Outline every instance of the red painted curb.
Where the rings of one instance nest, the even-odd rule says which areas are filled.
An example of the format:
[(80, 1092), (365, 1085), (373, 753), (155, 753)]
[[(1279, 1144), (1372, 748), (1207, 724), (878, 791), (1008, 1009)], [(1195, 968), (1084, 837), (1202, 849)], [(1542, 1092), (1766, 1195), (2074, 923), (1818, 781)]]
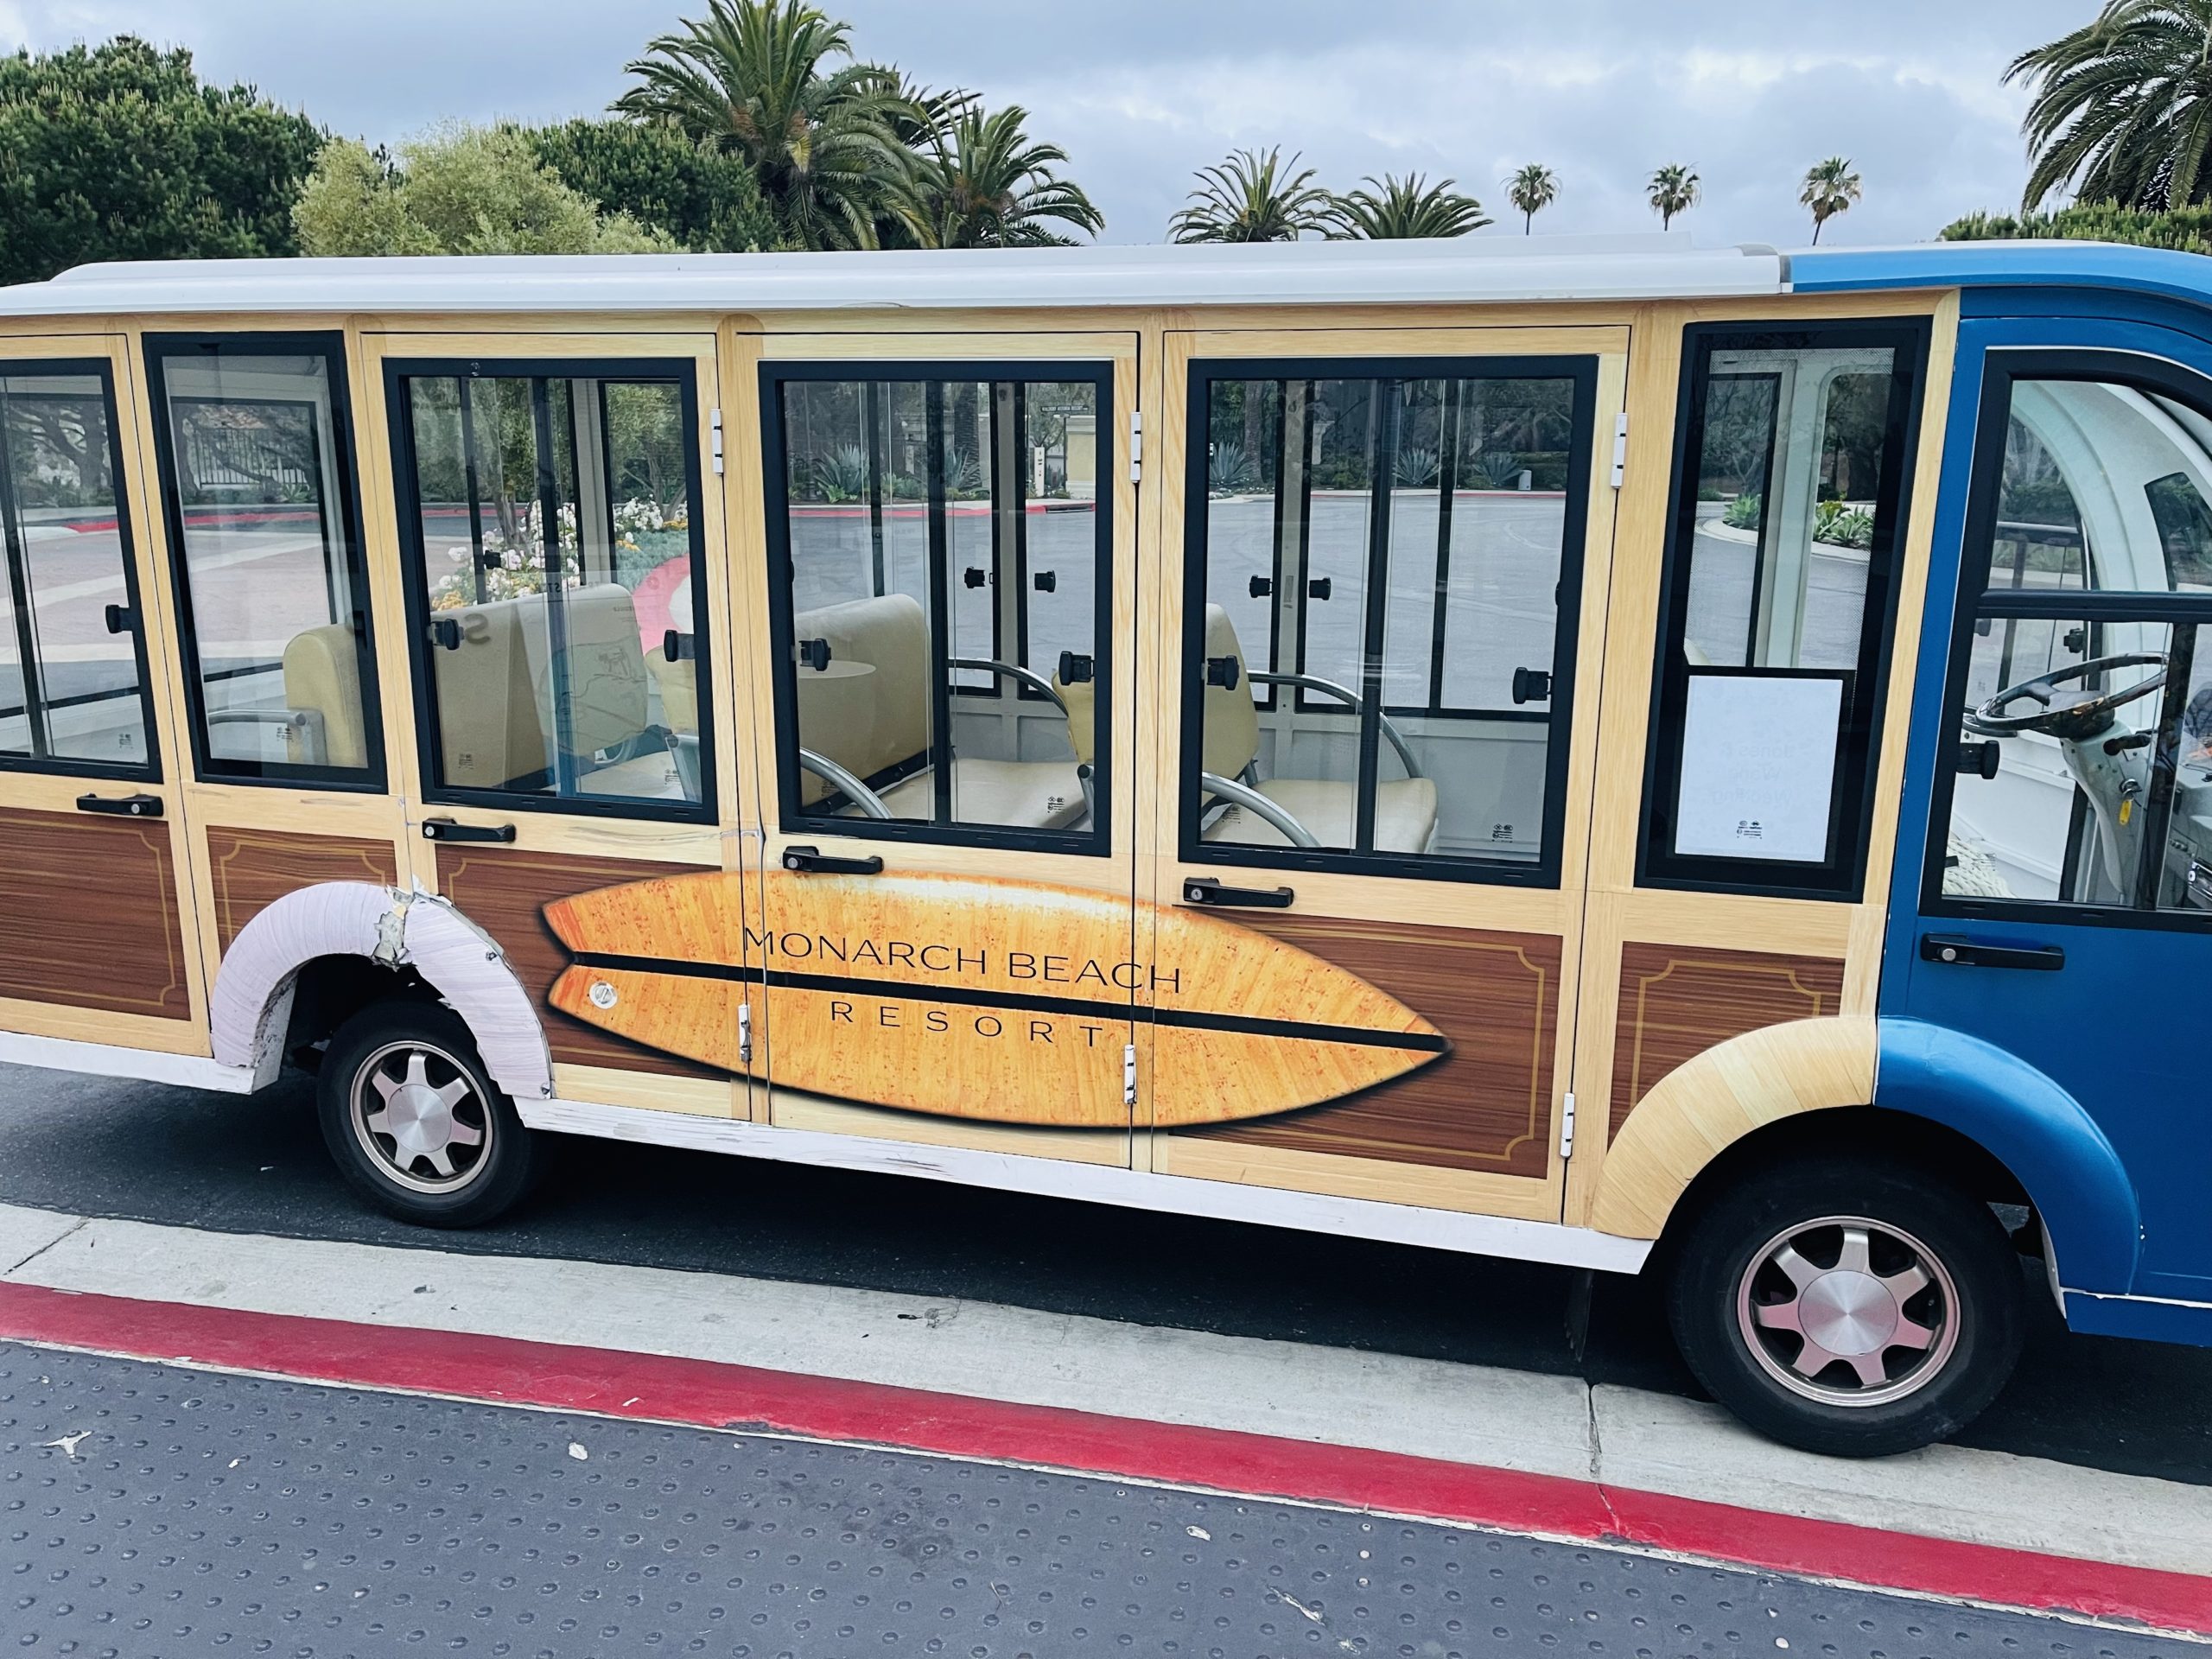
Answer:
[(2212, 1635), (2212, 1578), (2082, 1560), (1791, 1516), (1555, 1477), (1233, 1431), (1170, 1425), (691, 1359), (563, 1345), (505, 1338), (244, 1312), (0, 1283), (0, 1338), (270, 1373), (307, 1380), (720, 1428), (757, 1429), (1348, 1506), (1512, 1530), (1655, 1548), (1735, 1565), (2035, 1610), (2060, 1610)]

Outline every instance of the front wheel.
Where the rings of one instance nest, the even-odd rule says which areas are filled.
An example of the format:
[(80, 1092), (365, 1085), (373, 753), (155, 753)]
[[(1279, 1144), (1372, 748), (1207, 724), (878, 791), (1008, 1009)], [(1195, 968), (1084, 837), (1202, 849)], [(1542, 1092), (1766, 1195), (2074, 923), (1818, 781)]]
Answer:
[(377, 1003), (346, 1020), (332, 1039), (319, 1073), (318, 1109), (325, 1141), (350, 1185), (371, 1202), (400, 1219), (423, 1225), (460, 1228), (487, 1223), (511, 1207), (528, 1189), (535, 1161), (535, 1139), (486, 1071), (464, 1022), (443, 1006), (403, 1000)]
[(1667, 1292), (1670, 1321), (1685, 1361), (1713, 1395), (1754, 1428), (1787, 1444), (1831, 1455), (1878, 1457), (1944, 1440), (1977, 1416), (2004, 1387), (2019, 1355), (2023, 1325), (2021, 1265), (1989, 1206), (1948, 1183), (1868, 1161), (1832, 1157), (1802, 1160), (1753, 1174), (1722, 1194), (1694, 1220), (1673, 1251)]

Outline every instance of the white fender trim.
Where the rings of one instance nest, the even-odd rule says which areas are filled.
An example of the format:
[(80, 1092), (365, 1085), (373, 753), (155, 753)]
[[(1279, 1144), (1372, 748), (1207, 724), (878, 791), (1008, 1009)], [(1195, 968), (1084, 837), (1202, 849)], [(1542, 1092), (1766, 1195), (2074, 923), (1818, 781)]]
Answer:
[(250, 1071), (257, 1089), (273, 1080), (280, 1063), (300, 967), (319, 957), (356, 955), (391, 966), (411, 965), (465, 1020), (493, 1082), (518, 1102), (548, 1098), (552, 1093), (550, 1056), (535, 1006), (493, 939), (441, 896), (349, 881), (301, 888), (270, 904), (240, 931), (225, 957), (209, 1003), (212, 1046), (217, 1063)]

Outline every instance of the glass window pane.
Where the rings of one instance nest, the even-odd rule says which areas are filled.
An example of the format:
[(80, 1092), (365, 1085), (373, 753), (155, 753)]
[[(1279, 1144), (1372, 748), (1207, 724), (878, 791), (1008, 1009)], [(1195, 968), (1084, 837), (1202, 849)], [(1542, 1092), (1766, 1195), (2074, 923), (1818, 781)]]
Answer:
[(321, 354), (264, 354), (226, 349), (169, 351), (156, 359), (168, 440), (165, 462), (190, 624), (184, 650), (198, 689), (205, 766), (212, 775), (245, 777), (300, 774), (371, 783), (379, 757), (365, 687), (374, 685), (366, 643), (365, 590), (351, 525), (346, 457), (340, 452), (331, 360)]
[(782, 757), (786, 817), (835, 821), (859, 831), (871, 820), (1090, 837), (1104, 822), (1096, 771), (1096, 683), (1110, 648), (1096, 588), (1108, 556), (1100, 543), (1097, 383), (1085, 380), (825, 380), (805, 378), (783, 383), (772, 417), (780, 422), (785, 557), (778, 597), (791, 641), (790, 661), (778, 664), (779, 695), (797, 734)]
[[(1961, 755), (1939, 850), (1938, 887), (1946, 899), (2199, 912), (2212, 911), (2212, 655), (2201, 627), (2162, 613), (2159, 595), (2212, 590), (2212, 421), (2172, 394), (2107, 380), (2023, 378), (2013, 381), (1984, 598), (1974, 604), (1963, 678), (1955, 684)], [(2093, 618), (2068, 614), (2066, 595), (2093, 588), (2142, 597)]]
[(1577, 416), (1575, 378), (1421, 376), (1298, 380), (1206, 379), (1207, 478), (1203, 606), (1190, 620), (1187, 672), (1204, 684), (1186, 850), (1279, 849), (1534, 867), (1546, 849), (1551, 721), (1567, 713), (1548, 681), (1558, 647), (1560, 587), (1567, 569), (1568, 454)]
[(409, 376), (402, 384), (411, 442), (413, 503), (432, 695), (437, 776), (443, 787), (565, 799), (700, 806), (704, 712), (698, 690), (701, 542), (693, 520), (682, 382), (565, 375)]
[(123, 504), (115, 470), (111, 407), (102, 376), (81, 373), (39, 374), (24, 369), (0, 377), (0, 439), (6, 446), (0, 486), (6, 582), (0, 584), (0, 758), (133, 769), (147, 766), (150, 755), (136, 622), (123, 614), (135, 606)]
[(1675, 480), (1675, 537), (1662, 619), (1655, 718), (1657, 780), (1645, 815), (1646, 876), (1701, 883), (1725, 880), (1827, 893), (1855, 887), (1865, 842), (1866, 794), (1888, 652), (1885, 619), (1904, 506), (1903, 486), (1916, 353), (1899, 326), (1865, 324), (1793, 335), (1693, 330), (1686, 473)]

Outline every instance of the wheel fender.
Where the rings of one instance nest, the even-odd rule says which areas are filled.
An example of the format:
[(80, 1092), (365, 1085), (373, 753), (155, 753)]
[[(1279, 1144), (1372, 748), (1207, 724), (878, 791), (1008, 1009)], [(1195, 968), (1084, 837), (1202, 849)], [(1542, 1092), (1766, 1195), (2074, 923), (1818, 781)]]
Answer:
[(494, 941), (442, 896), (360, 883), (334, 882), (300, 888), (274, 901), (246, 923), (225, 955), (210, 1001), (211, 1043), (219, 1063), (251, 1070), (257, 1089), (272, 1080), (279, 1065), (300, 969), (318, 957), (350, 954), (416, 970), (465, 1021), (492, 1079), (514, 1100), (532, 1101), (552, 1096), (550, 1056), (536, 1006)]
[(1604, 1155), (1590, 1214), (1590, 1224), (1598, 1230), (1630, 1238), (1656, 1239), (1690, 1182), (1717, 1156), (1744, 1136), (1779, 1119), (1823, 1109), (1864, 1106), (1873, 1097), (1878, 1042), (1872, 1017), (1842, 1015), (1788, 1021), (1742, 1033), (1705, 1050), (1667, 1074), (1637, 1103)]
[(1882, 1018), (1879, 1023), (1879, 1053), (1875, 1104), (1938, 1122), (1967, 1136), (2005, 1165), (2026, 1189), (2049, 1234), (2057, 1269), (2068, 1288), (2126, 1293), (2135, 1277), (2142, 1237), (2139, 1204), (2133, 1183), (2104, 1133), (2075, 1098), (2042, 1071), (1989, 1042), (1941, 1026), (1911, 1019)]

